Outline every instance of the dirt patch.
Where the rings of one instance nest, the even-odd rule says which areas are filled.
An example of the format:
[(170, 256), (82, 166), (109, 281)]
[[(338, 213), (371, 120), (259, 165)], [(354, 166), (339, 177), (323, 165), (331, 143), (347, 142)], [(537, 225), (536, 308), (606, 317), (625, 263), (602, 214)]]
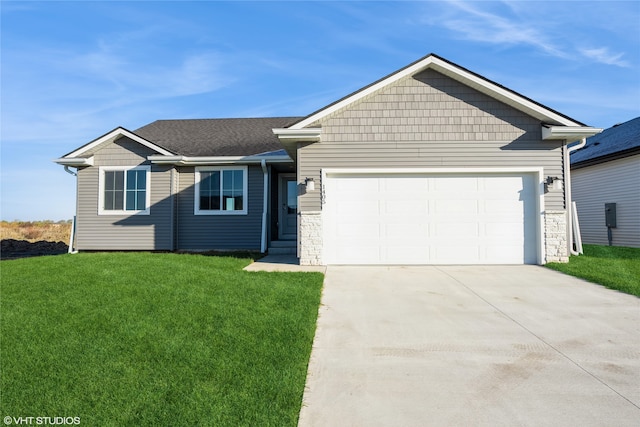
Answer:
[(68, 245), (62, 242), (41, 241), (31, 242), (25, 240), (5, 239), (0, 242), (0, 259), (5, 260), (47, 255), (56, 255), (63, 254), (68, 252)]

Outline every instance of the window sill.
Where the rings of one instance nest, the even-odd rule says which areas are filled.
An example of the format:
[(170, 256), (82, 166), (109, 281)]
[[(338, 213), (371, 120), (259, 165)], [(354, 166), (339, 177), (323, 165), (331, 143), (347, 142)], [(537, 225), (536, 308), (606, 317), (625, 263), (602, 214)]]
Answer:
[(233, 216), (242, 215), (246, 215), (248, 214), (246, 210), (240, 211), (203, 211), (199, 210), (194, 212), (194, 215), (202, 215), (209, 216), (213, 215), (218, 216), (226, 216), (228, 215)]
[(138, 211), (110, 211), (100, 210), (98, 213), (99, 216), (127, 216), (150, 215), (150, 210)]

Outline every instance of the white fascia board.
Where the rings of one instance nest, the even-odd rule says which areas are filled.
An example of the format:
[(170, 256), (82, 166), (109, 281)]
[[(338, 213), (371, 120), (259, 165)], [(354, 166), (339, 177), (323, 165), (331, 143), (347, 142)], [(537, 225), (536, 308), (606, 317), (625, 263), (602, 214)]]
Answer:
[(578, 126), (546, 126), (542, 125), (542, 140), (565, 140), (569, 143), (596, 135), (602, 132), (603, 128), (598, 128)]
[(153, 150), (163, 155), (172, 155), (174, 154), (165, 149), (160, 147), (149, 141), (121, 127), (119, 127), (88, 144), (65, 156), (65, 158), (72, 158), (80, 156), (88, 151), (89, 151), (103, 143), (116, 138), (119, 136), (125, 136), (144, 146)]
[(205, 157), (177, 156), (155, 156), (147, 156), (148, 160), (155, 164), (160, 164), (182, 166), (195, 166), (218, 165), (249, 164), (260, 164), (264, 159), (266, 163), (290, 163), (294, 161), (287, 155), (257, 156), (209, 156)]
[(429, 56), (424, 59), (385, 78), (357, 92), (293, 125), (289, 129), (301, 129), (338, 110), (369, 95), (378, 90), (403, 78), (420, 72), (430, 68), (490, 96), (542, 121), (560, 124), (567, 126), (579, 126), (580, 124), (549, 109), (492, 82), (484, 78), (434, 56)]
[(88, 166), (93, 166), (94, 162), (94, 156), (86, 158), (62, 158), (54, 159), (53, 162), (65, 166), (77, 167)]
[(271, 131), (282, 141), (311, 142), (315, 142), (319, 141), (322, 133), (322, 128), (307, 128), (303, 129), (299, 128), (297, 123), (295, 127), (289, 128), (275, 128)]

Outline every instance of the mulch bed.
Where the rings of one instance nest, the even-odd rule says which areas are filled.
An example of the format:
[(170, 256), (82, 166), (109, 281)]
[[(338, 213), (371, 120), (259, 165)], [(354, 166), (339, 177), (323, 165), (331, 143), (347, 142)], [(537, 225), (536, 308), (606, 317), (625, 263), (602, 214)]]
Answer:
[(31, 242), (23, 240), (5, 239), (0, 242), (0, 259), (4, 260), (47, 255), (56, 255), (68, 253), (68, 245), (62, 242), (55, 242), (45, 241)]

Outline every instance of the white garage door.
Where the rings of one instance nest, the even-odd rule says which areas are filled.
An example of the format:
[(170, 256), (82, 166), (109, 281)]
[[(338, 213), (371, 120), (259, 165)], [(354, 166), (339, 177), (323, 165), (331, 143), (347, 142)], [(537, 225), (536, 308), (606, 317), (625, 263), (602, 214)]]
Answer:
[(537, 258), (536, 194), (534, 175), (528, 174), (375, 174), (335, 174), (327, 176), (324, 184), (325, 202), (323, 208), (324, 262), (330, 264), (536, 264)]

